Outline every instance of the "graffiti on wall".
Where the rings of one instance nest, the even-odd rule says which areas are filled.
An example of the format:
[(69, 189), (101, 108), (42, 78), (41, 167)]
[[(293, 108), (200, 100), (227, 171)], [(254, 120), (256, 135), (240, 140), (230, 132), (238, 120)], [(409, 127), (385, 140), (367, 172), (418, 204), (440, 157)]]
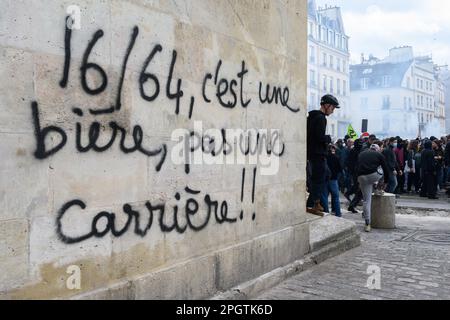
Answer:
[[(86, 46), (79, 68), (80, 78), (75, 80), (70, 71), (74, 62), (72, 58), (73, 35), (74, 29), (69, 28), (66, 22), (64, 41), (65, 54), (59, 85), (64, 91), (69, 83), (77, 81), (85, 94), (89, 96), (96, 96), (106, 91), (111, 86), (116, 86), (116, 95), (110, 105), (100, 106), (83, 111), (79, 106), (70, 106), (75, 122), (75, 130), (68, 130), (56, 125), (43, 125), (38, 101), (31, 101), (31, 112), (36, 143), (34, 153), (36, 159), (45, 160), (64, 150), (69, 139), (74, 139), (75, 152), (82, 153), (95, 152), (99, 153), (104, 152), (117, 145), (123, 154), (139, 153), (143, 156), (157, 159), (155, 169), (158, 173), (169, 159), (167, 143), (143, 141), (151, 134), (139, 125), (127, 129), (115, 121), (109, 121), (106, 131), (100, 122), (95, 120), (86, 127), (81, 124), (87, 112), (93, 118), (120, 112), (122, 108), (122, 93), (129, 59), (135, 47), (139, 45), (139, 27), (135, 26), (131, 29), (129, 40), (125, 47), (119, 77), (117, 83), (111, 83), (105, 67), (90, 61), (93, 50), (100, 41), (104, 40), (105, 32), (100, 29), (93, 34)], [(60, 240), (67, 244), (79, 243), (91, 238), (101, 238), (109, 234), (119, 237), (128, 232), (144, 238), (154, 225), (163, 233), (176, 232), (182, 234), (189, 230), (198, 232), (206, 228), (213, 220), (218, 224), (233, 224), (244, 219), (244, 210), (232, 213), (226, 200), (214, 199), (212, 195), (186, 186), (182, 192), (178, 192), (174, 195), (175, 205), (146, 201), (144, 208), (136, 208), (129, 204), (124, 204), (122, 209), (127, 221), (119, 228), (116, 219), (116, 213), (101, 211), (92, 219), (90, 231), (85, 234), (69, 235), (64, 232), (64, 216), (71, 214), (77, 214), (88, 209), (88, 204), (77, 197), (67, 202), (59, 209), (56, 219), (56, 232)], [(170, 50), (171, 63), (167, 67), (167, 77), (161, 77), (149, 70), (151, 62), (158, 63), (158, 58), (167, 53), (162, 44), (155, 44), (142, 62), (142, 67), (137, 78), (140, 98), (150, 104), (154, 103), (163, 95), (173, 103), (173, 113), (178, 116), (194, 117), (197, 103), (211, 104), (215, 99), (219, 107), (232, 111), (237, 108), (248, 108), (256, 104), (265, 104), (280, 108), (280, 112), (298, 113), (300, 109), (291, 105), (289, 88), (259, 81), (257, 90), (259, 100), (245, 97), (248, 84), (245, 79), (251, 71), (243, 59), (240, 69), (233, 78), (223, 77), (223, 60), (218, 61), (214, 72), (205, 74), (201, 83), (201, 101), (196, 101), (195, 96), (190, 97), (183, 89), (183, 78), (176, 79), (175, 74), (178, 54), (176, 50)], [(231, 153), (236, 141), (229, 141), (226, 128), (220, 128), (220, 137), (212, 139), (194, 131), (187, 132), (190, 153), (199, 150), (214, 157)], [(241, 139), (238, 143), (244, 156), (256, 152), (258, 148), (267, 154), (277, 157), (282, 157), (286, 148), (282, 141), (277, 150), (273, 140), (257, 133), (253, 138)], [(255, 205), (257, 166), (253, 166), (250, 173), (244, 168), (242, 172), (240, 200), (244, 202), (246, 184), (251, 183), (251, 202)], [(88, 73), (95, 73), (100, 81), (94, 85), (88, 81)], [(56, 143), (46, 144), (50, 135), (59, 137)], [(184, 168), (185, 174), (190, 174), (190, 163), (185, 163)], [(251, 214), (252, 221), (256, 220), (256, 211)], [(191, 144), (196, 138), (197, 146)], [(201, 206), (205, 210), (200, 214)]]

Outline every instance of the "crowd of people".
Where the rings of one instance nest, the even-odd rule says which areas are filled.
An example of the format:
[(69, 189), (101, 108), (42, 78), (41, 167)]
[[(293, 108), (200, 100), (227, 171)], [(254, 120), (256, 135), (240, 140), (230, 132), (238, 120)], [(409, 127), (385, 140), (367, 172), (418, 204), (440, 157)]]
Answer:
[(364, 134), (359, 138), (353, 140), (349, 135), (332, 143), (331, 136), (326, 135), (327, 116), (331, 115), (339, 105), (338, 100), (331, 95), (325, 95), (321, 101), (321, 109), (309, 113), (307, 125), (308, 190), (310, 194), (307, 203), (307, 212), (321, 216), (329, 212), (328, 199), (331, 194), (331, 210), (338, 218), (342, 215), (340, 205), (340, 192), (349, 202), (348, 212), (357, 213), (356, 207), (363, 201), (363, 214), (366, 224), (365, 231), (370, 232), (371, 214), (370, 210), (373, 191), (392, 193), (399, 197), (404, 193), (415, 194), (428, 199), (438, 199), (438, 190), (444, 190), (450, 181), (450, 135), (441, 138), (431, 137), (408, 140), (397, 136), (385, 139), (379, 139), (374, 135)]

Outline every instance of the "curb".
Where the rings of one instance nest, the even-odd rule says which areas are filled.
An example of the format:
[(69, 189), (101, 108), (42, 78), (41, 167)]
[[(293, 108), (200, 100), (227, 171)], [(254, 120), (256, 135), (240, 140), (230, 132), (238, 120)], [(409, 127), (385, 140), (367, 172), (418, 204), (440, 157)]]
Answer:
[(351, 234), (346, 234), (343, 238), (339, 239), (334, 242), (327, 245), (323, 246), (318, 250), (307, 255), (302, 259), (294, 262), (284, 267), (278, 268), (255, 279), (244, 283), (225, 292), (218, 293), (209, 300), (244, 300), (253, 299), (263, 292), (270, 289), (291, 277), (297, 275), (326, 260), (334, 257), (347, 251), (359, 246), (361, 243), (360, 235), (356, 233)]

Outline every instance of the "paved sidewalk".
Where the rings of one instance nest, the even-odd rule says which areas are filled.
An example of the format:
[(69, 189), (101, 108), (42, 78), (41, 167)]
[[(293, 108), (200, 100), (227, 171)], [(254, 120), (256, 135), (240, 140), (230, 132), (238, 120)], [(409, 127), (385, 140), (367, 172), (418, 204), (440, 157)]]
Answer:
[[(446, 194), (440, 191), (439, 196), (440, 198), (436, 200), (432, 200), (427, 198), (422, 198), (415, 194), (404, 194), (399, 197), (396, 201), (397, 207), (402, 208), (420, 209), (431, 210), (450, 210), (450, 199), (448, 199)], [(349, 204), (345, 197), (341, 194), (340, 196), (341, 208), (347, 209)]]
[(449, 199), (446, 198), (444, 194), (440, 194), (440, 199), (436, 200), (432, 200), (427, 198), (422, 198), (416, 195), (412, 196), (408, 195), (404, 195), (397, 199), (397, 206), (400, 207), (416, 208), (420, 209), (435, 210), (450, 210), (450, 204)]
[[(353, 299), (378, 300), (383, 299), (450, 299), (450, 218), (397, 215), (397, 229), (393, 231), (374, 230), (371, 234), (363, 233), (363, 223), (360, 215), (345, 214), (345, 218), (355, 221), (358, 225), (358, 229), (361, 233), (362, 246), (330, 259), (284, 282), (270, 290), (263, 293), (257, 299), (269, 300), (332, 299), (330, 300)], [(369, 276), (367, 272), (369, 266), (378, 266), (381, 270), (381, 290), (371, 290), (366, 287)]]

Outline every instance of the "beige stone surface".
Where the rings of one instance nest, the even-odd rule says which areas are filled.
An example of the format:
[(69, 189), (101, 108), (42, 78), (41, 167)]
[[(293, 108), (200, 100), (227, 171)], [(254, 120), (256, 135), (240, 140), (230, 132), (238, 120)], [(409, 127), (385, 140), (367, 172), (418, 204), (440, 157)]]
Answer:
[[(65, 58), (65, 18), (72, 1), (34, 0), (3, 0), (0, 24), (0, 266), (0, 299), (34, 299), (45, 298), (136, 299), (203, 298), (301, 258), (309, 249), (309, 230), (305, 212), (306, 76), (306, 0), (179, 0), (77, 1), (81, 15), (81, 30), (72, 30), (70, 63), (67, 86), (61, 87)], [(263, 175), (260, 163), (253, 186), (253, 170), (256, 166), (247, 155), (244, 163), (194, 164), (187, 173), (184, 164), (176, 163), (173, 156), (178, 145), (175, 130), (207, 136), (213, 128), (220, 134), (215, 143), (220, 144), (222, 130), (278, 130), (285, 149), (283, 156), (269, 159), (276, 164), (274, 175)], [(260, 102), (259, 83), (264, 89), (289, 91), (289, 104), (297, 113), (289, 111), (281, 102), (269, 104)], [(88, 111), (116, 107), (124, 58), (135, 26), (139, 31), (129, 55), (122, 85), (120, 110), (107, 114), (94, 115)], [(105, 72), (108, 86), (96, 93), (83, 90), (83, 61), (88, 44), (99, 29), (104, 33), (87, 58), (85, 79), (88, 87), (94, 90), (102, 85), (101, 69)], [(81, 290), (69, 290), (66, 285), (71, 265), (81, 269)], [(231, 89), (222, 98), (226, 101), (236, 100), (235, 108), (224, 108), (217, 95), (224, 87), (224, 81)], [(41, 159), (36, 158), (39, 142), (49, 151), (59, 146), (60, 150)], [(241, 85), (239, 77), (244, 60), (247, 72), (243, 80), (242, 99), (251, 103), (246, 107), (241, 106)], [(183, 92), (176, 115), (176, 99), (166, 92), (175, 93), (178, 80)], [(90, 139), (99, 146), (111, 145), (103, 150), (81, 150), (78, 145), (89, 146)], [(136, 139), (147, 150), (160, 154), (148, 156), (134, 148)], [(163, 47), (146, 67), (145, 62), (156, 45)], [(38, 102), (39, 128), (32, 112), (32, 102)], [(205, 101), (202, 88), (206, 73), (211, 75), (203, 91), (210, 102)], [(171, 62), (175, 51), (177, 56), (169, 86)], [(159, 88), (159, 95), (150, 101), (141, 97), (141, 91), (150, 98)], [(161, 225), (170, 226), (177, 221), (178, 229), (165, 230)], [(72, 201), (78, 203), (63, 213), (62, 208)], [(223, 61), (215, 82), (215, 74), (219, 61)], [(230, 143), (235, 155), (240, 146)], [(246, 172), (242, 195), (242, 171)], [(190, 118), (191, 97), (195, 101)], [(86, 239), (68, 242), (83, 235)]]

